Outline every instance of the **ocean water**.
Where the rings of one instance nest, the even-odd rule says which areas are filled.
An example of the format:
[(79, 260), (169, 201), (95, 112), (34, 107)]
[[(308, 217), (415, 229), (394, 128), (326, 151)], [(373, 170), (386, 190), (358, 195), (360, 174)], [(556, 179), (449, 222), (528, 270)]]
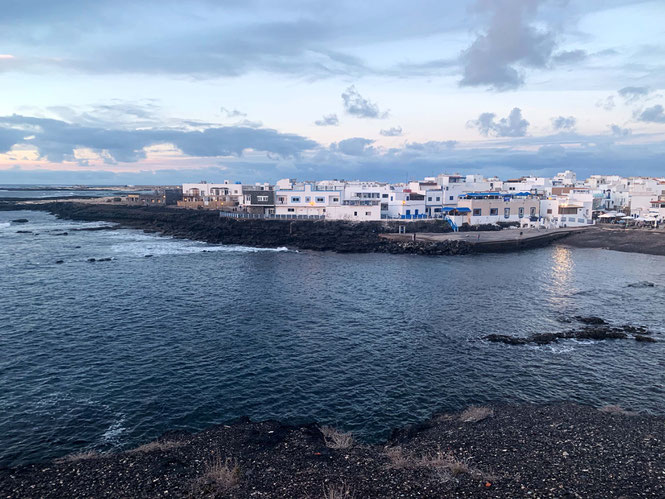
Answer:
[[(631, 340), (602, 342), (566, 340), (550, 346), (511, 346), (484, 342), (481, 337), (487, 333), (526, 334), (570, 329), (561, 319), (578, 314), (600, 316), (615, 324), (645, 325), (665, 341), (665, 257), (555, 246), (521, 253), (448, 257), (370, 254), (354, 255), (212, 245), (129, 230), (80, 230), (113, 225), (59, 220), (44, 212), (0, 212), (0, 466), (32, 462), (90, 449), (118, 450), (144, 443), (169, 430), (197, 430), (245, 415), (257, 420), (273, 418), (289, 422), (317, 421), (350, 430), (367, 441), (385, 438), (393, 427), (424, 420), (438, 410), (455, 410), (486, 401), (541, 402), (568, 400), (595, 405), (614, 404), (651, 413), (665, 413), (665, 343), (645, 344)], [(655, 283), (653, 287), (628, 286), (643, 281)], [(16, 218), (29, 218), (28, 224), (12, 223)], [(88, 258), (112, 260), (90, 263)]]

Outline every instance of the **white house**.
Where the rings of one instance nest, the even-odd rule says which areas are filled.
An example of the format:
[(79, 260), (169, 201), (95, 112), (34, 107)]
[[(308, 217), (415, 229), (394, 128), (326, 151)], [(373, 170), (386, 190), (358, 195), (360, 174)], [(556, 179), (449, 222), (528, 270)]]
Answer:
[(470, 210), (469, 221), (470, 225), (485, 224), (491, 224), (499, 222), (515, 222), (520, 223), (523, 218), (539, 217), (540, 203), (539, 198), (529, 195), (516, 195), (504, 193), (487, 192), (485, 193), (468, 193), (460, 197), (457, 206), (459, 208), (466, 208)]

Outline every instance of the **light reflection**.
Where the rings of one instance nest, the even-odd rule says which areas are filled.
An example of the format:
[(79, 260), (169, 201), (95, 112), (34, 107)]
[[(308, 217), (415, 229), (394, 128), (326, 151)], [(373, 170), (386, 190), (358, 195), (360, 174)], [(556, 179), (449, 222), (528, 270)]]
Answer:
[(578, 290), (572, 287), (574, 267), (571, 248), (559, 246), (553, 247), (552, 262), (550, 270), (551, 279), (550, 280), (550, 294), (549, 299), (554, 303), (560, 304)]

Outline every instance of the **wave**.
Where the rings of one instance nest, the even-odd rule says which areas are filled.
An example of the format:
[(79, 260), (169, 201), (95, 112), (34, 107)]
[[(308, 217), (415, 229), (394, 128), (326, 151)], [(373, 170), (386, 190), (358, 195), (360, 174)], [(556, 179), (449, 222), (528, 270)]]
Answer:
[(271, 248), (261, 248), (237, 245), (213, 245), (201, 242), (173, 238), (169, 237), (140, 234), (116, 233), (108, 235), (114, 239), (125, 239), (112, 245), (110, 250), (118, 254), (144, 257), (148, 255), (158, 256), (203, 253), (247, 253), (270, 252), (285, 252), (289, 251), (287, 247)]
[(0, 222), (0, 229), (7, 228), (11, 226), (11, 223), (9, 222)]

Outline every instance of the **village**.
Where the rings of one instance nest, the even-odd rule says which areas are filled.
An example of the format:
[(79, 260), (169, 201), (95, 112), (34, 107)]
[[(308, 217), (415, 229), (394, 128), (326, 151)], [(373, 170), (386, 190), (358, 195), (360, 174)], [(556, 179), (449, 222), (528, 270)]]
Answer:
[(474, 175), (444, 174), (419, 180), (392, 184), (383, 182), (331, 180), (312, 182), (283, 179), (273, 185), (268, 183), (244, 184), (227, 180), (220, 183), (202, 182), (182, 184), (181, 189), (162, 189), (150, 194), (131, 194), (115, 201), (139, 205), (163, 204), (192, 209), (219, 210), (221, 216), (238, 218), (291, 219), (366, 221), (395, 220), (406, 221), (446, 219), (455, 230), (466, 224), (473, 226), (493, 224), (547, 229), (589, 226), (598, 223), (632, 226), (657, 227), (665, 225), (665, 178), (594, 175), (581, 181), (573, 171), (567, 170), (550, 178), (530, 176), (505, 180)]

